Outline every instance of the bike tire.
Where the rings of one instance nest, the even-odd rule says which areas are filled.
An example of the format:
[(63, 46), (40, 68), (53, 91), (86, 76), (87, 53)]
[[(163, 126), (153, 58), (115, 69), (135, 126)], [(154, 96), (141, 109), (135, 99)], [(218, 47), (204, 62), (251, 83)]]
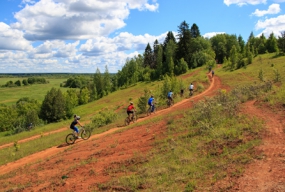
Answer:
[(151, 113), (151, 106), (147, 111), (147, 115), (148, 117)]
[(125, 126), (129, 125), (130, 121), (129, 122), (129, 117), (126, 117), (125, 122), (124, 120)]
[(135, 123), (136, 122), (138, 118), (137, 114), (136, 113), (133, 117), (133, 122)]
[(74, 144), (76, 139), (74, 135), (74, 134), (71, 133), (67, 135), (66, 138), (66, 143), (69, 145)]
[(85, 130), (81, 132), (81, 138), (84, 140), (86, 140), (90, 138), (91, 134), (92, 133), (88, 130)]

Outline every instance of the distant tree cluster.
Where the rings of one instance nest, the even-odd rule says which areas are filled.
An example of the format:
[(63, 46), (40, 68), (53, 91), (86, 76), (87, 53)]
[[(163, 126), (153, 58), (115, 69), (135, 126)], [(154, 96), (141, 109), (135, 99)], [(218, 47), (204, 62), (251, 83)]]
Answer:
[(23, 79), (22, 81), (18, 80), (14, 81), (16, 82), (11, 81), (11, 80), (9, 81), (4, 85), (1, 87), (15, 87), (25, 85), (25, 86), (31, 84), (29, 85), (36, 84), (45, 84), (49, 83), (45, 78), (39, 77), (30, 77), (26, 79)]

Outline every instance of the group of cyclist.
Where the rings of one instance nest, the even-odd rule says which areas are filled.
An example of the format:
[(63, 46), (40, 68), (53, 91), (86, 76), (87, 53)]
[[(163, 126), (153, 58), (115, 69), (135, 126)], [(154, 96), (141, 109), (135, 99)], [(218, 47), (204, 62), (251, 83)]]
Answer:
[[(77, 137), (80, 138), (78, 135), (79, 130), (77, 126), (75, 125), (80, 124), (78, 125), (82, 126), (80, 122), (79, 123), (80, 117), (81, 116), (74, 115), (74, 119), (71, 124), (70, 127), (72, 129), (77, 133)], [(127, 114), (129, 118), (130, 122), (134, 114), (134, 113), (136, 110), (134, 106), (133, 102), (130, 102), (129, 106), (127, 108)], [(153, 112), (155, 107), (154, 103), (154, 99), (155, 100), (153, 95), (152, 94), (148, 100), (148, 104), (149, 108), (150, 109), (152, 113)], [(167, 97), (168, 101), (173, 103), (173, 98), (174, 94), (171, 89), (167, 94)], [(191, 96), (193, 95), (194, 87), (193, 83), (192, 82), (189, 86), (189, 95)], [(209, 72), (212, 76), (212, 79), (214, 76), (214, 72), (210, 66), (209, 68)], [(184, 90), (185, 89), (181, 88), (180, 96), (183, 97), (184, 91)]]

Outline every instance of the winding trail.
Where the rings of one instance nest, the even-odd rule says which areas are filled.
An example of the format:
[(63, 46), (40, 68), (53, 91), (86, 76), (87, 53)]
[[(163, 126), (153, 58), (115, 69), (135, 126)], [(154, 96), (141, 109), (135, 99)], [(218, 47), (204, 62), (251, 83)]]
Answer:
[[(55, 156), (53, 155), (58, 154), (64, 152), (68, 146), (65, 144), (63, 144), (59, 146), (55, 146), (45, 150), (28, 156), (2, 166), (0, 166), (0, 171), (1, 169), (0, 175), (3, 175), (29, 164), (31, 164), (35, 162), (39, 162), (44, 161), (48, 157)], [(172, 111), (175, 111), (181, 109), (186, 109), (192, 106), (193, 101), (197, 101), (204, 98), (205, 96), (209, 96), (214, 95), (216, 91), (220, 88), (221, 84), (219, 77), (215, 77), (211, 82), (210, 86), (203, 92), (200, 94), (195, 95), (190, 98), (182, 100), (181, 102), (175, 103), (172, 107), (160, 110), (153, 114), (147, 117), (141, 118), (139, 118), (137, 122), (144, 121), (153, 117), (163, 115)], [(92, 135), (89, 140), (85, 141), (84, 140), (80, 140), (75, 143), (77, 144), (70, 147), (78, 147), (86, 145), (87, 142), (93, 141), (96, 139), (101, 138), (123, 128), (112, 128), (110, 130), (100, 134)], [(61, 129), (57, 130), (58, 131), (62, 131), (67, 129), (65, 128)], [(30, 139), (26, 139), (19, 142), (24, 142), (29, 140)], [(37, 138), (37, 136), (36, 136), (32, 138)]]
[(265, 121), (266, 128), (265, 132), (262, 137), (263, 144), (256, 149), (261, 152), (262, 159), (256, 160), (247, 166), (244, 174), (236, 181), (236, 185), (234, 191), (238, 190), (245, 192), (251, 191), (268, 192), (281, 192), (285, 191), (285, 139), (284, 130), (285, 126), (284, 115), (284, 109), (273, 111), (269, 110), (267, 106), (261, 106), (256, 105), (256, 101), (248, 101), (244, 106), (243, 113), (250, 115), (250, 116), (259, 118)]

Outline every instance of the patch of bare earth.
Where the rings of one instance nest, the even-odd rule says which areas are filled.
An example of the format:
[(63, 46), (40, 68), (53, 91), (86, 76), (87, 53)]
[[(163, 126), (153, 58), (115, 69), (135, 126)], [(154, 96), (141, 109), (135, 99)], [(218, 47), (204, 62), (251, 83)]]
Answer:
[[(266, 128), (262, 134), (262, 145), (258, 146), (255, 150), (259, 158), (253, 160), (250, 164), (246, 165), (244, 173), (239, 177), (227, 178), (222, 181), (217, 183), (214, 191), (221, 191), (222, 189), (228, 191), (255, 192), (285, 192), (285, 137), (284, 133), (285, 125), (285, 108), (282, 106), (275, 108), (271, 108), (264, 104), (260, 102), (256, 101), (249, 101), (244, 104), (241, 112), (246, 114), (253, 118), (256, 117), (261, 119), (264, 121)], [(225, 186), (229, 186), (228, 188)]]
[[(96, 188), (99, 184), (104, 183), (113, 178), (117, 178), (121, 176), (130, 174), (125, 167), (136, 166), (147, 161), (147, 158), (155, 140), (165, 137), (167, 118), (167, 114), (173, 112), (187, 110), (192, 107), (193, 103), (204, 98), (206, 96), (213, 96), (222, 86), (220, 79), (215, 77), (205, 92), (195, 95), (188, 99), (185, 99), (169, 108), (158, 111), (154, 114), (144, 118), (139, 119), (138, 121), (148, 120), (149, 124), (137, 126), (123, 131), (122, 128), (115, 128), (101, 134), (93, 135), (88, 141), (78, 140), (74, 145), (68, 146), (63, 144), (29, 156), (0, 167), (0, 191), (55, 191), (59, 192), (64, 191), (91, 191)], [(161, 116), (165, 117), (161, 121), (157, 122), (150, 121), (153, 116)], [(116, 186), (112, 186), (114, 191), (116, 191)]]

